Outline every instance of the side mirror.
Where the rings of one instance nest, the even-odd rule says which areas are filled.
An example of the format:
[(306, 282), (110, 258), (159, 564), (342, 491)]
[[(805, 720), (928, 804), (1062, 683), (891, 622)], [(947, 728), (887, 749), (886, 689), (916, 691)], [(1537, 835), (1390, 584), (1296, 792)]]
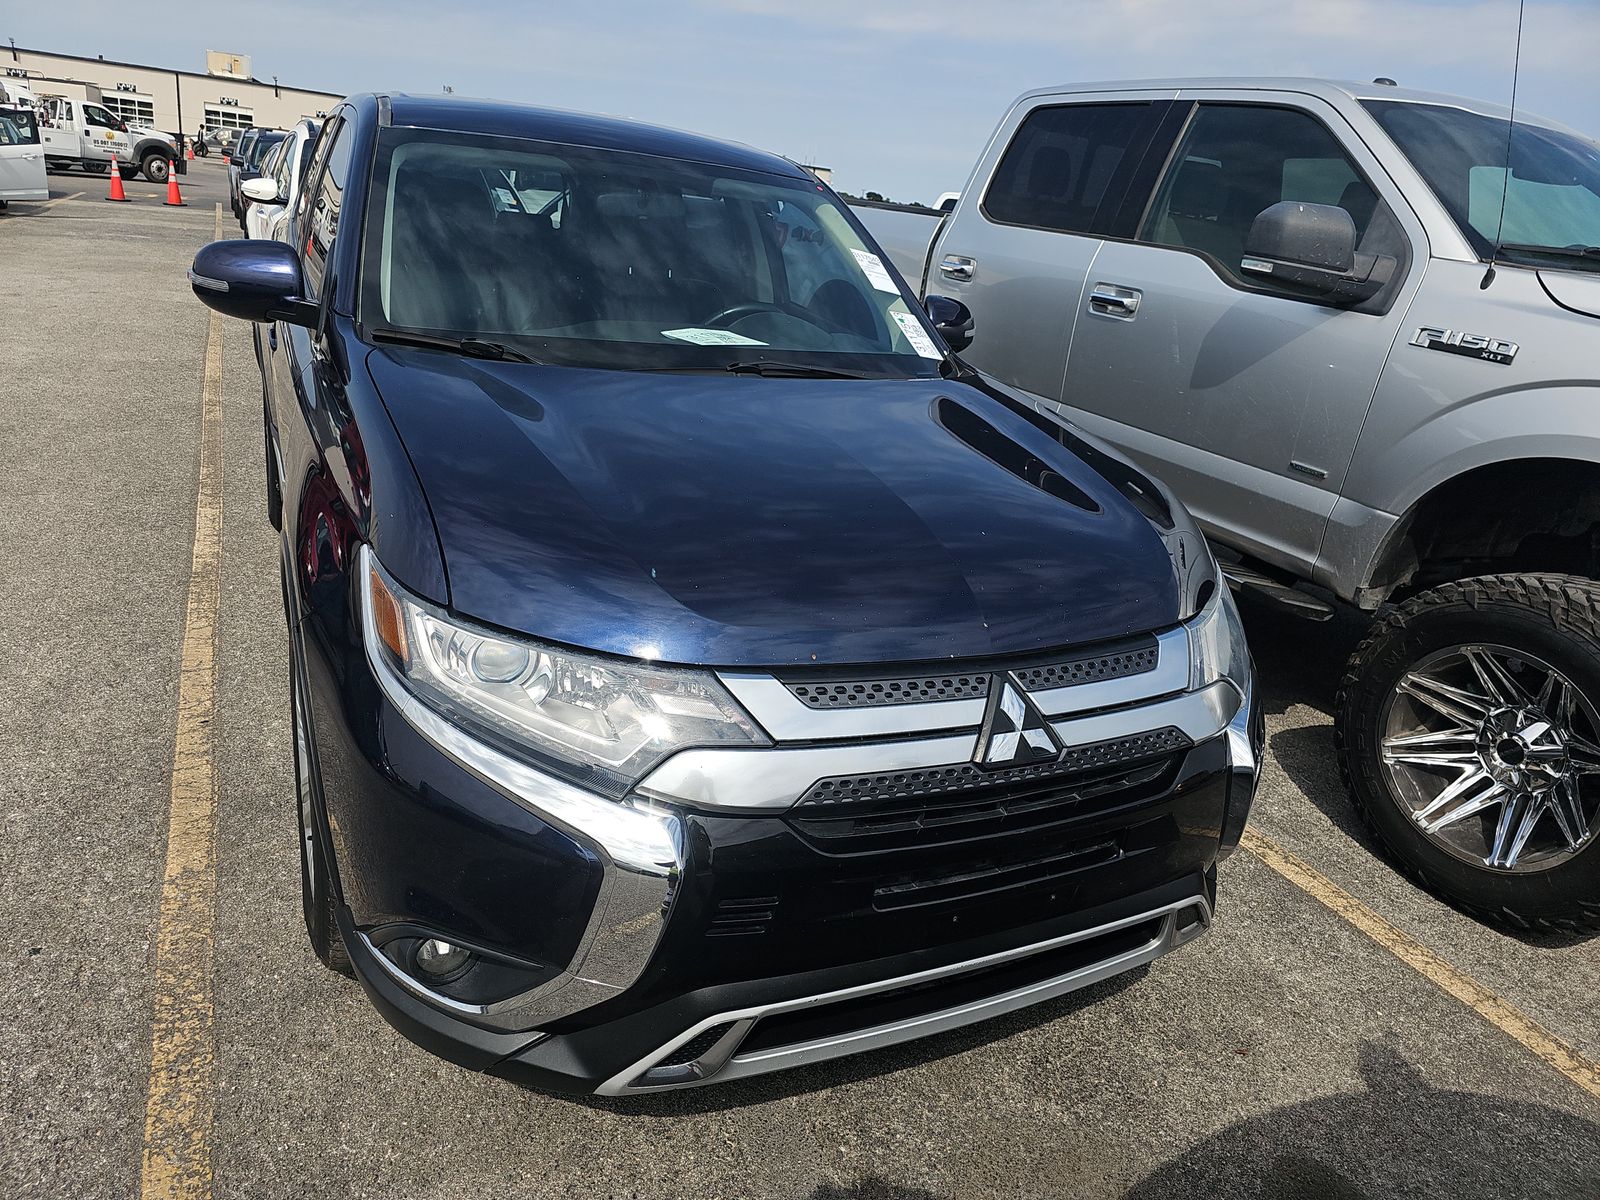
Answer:
[(970, 345), (973, 337), (974, 321), (970, 310), (962, 301), (939, 295), (929, 295), (924, 301), (924, 309), (940, 335), (952, 352), (959, 353)]
[(1351, 216), (1343, 207), (1283, 200), (1262, 211), (1251, 225), (1240, 266), (1242, 272), (1265, 282), (1281, 283), (1333, 302), (1357, 303), (1378, 293), (1387, 281), (1394, 261), (1356, 252), (1356, 228)]
[(265, 203), (283, 203), (283, 198), (279, 197), (275, 179), (268, 176), (255, 176), (244, 181), (240, 188), (241, 193), (250, 200)]
[(300, 259), (292, 245), (264, 240), (228, 240), (210, 243), (199, 250), (187, 275), (195, 294), (205, 305), (227, 316), (263, 323), (279, 320), (313, 329), (318, 323), (319, 305), (305, 298)]

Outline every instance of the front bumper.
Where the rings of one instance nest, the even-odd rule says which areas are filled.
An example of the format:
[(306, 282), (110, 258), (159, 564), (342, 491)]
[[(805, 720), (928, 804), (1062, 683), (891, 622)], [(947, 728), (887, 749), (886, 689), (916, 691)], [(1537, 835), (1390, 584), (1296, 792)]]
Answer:
[[(839, 839), (829, 811), (789, 802), (733, 806), (720, 763), (655, 773), (626, 805), (601, 800), (469, 739), (417, 702), (368, 655), (334, 670), (312, 668), (315, 741), (340, 898), (339, 921), (362, 984), (382, 1013), (409, 1038), (448, 1059), (556, 1091), (613, 1094), (734, 1079), (919, 1037), (1047, 999), (1155, 959), (1207, 928), (1215, 901), (1215, 863), (1237, 844), (1253, 798), (1262, 742), (1259, 705), (1224, 682), (1203, 693), (1169, 692), (1153, 703), (1135, 704), (1122, 680), (1048, 692), (1065, 742), (1099, 745), (1130, 720), (1185, 733), (1183, 750), (1137, 761), (1114, 781), (1049, 810), (1023, 808), (960, 835), (884, 835), (868, 820)], [(908, 746), (966, 762), (974, 734), (956, 727), (919, 742), (900, 732), (877, 743), (827, 744), (833, 729), (807, 729), (791, 749), (739, 752), (746, 796), (760, 800), (829, 775), (841, 751), (847, 769), (868, 770), (877, 754), (902, 773)], [(493, 969), (479, 988), (421, 984), (404, 948), (434, 935), (474, 949)], [(757, 713), (770, 730), (787, 720), (839, 724), (840, 713)], [(905, 718), (891, 705), (869, 713), (877, 723)], [(1147, 679), (1179, 678), (1169, 661)]]

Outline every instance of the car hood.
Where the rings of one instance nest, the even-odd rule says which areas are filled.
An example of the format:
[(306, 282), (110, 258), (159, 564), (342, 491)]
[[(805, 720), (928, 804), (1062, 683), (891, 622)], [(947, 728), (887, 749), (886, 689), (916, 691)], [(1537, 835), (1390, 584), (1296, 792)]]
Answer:
[(866, 663), (999, 655), (1099, 641), (1170, 626), (1180, 617), (1176, 569), (1158, 532), (1120, 493), (1040, 428), (982, 390), (946, 380), (813, 380), (603, 371), (472, 360), (429, 350), (384, 347), (368, 354), (368, 370), (413, 461), (440, 538), (452, 609), (465, 616), (532, 636), (617, 654), (718, 666)]
[(1571, 271), (1541, 270), (1537, 275), (1546, 292), (1560, 306), (1574, 312), (1593, 317), (1600, 317), (1600, 273)]

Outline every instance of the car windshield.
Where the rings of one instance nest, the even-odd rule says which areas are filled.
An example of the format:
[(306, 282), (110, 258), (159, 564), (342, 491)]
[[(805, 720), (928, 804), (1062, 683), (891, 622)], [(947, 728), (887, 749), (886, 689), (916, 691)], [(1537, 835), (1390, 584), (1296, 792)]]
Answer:
[[(1506, 120), (1441, 105), (1369, 99), (1363, 103), (1419, 171), (1483, 258), (1492, 257), (1497, 243), (1509, 247), (1504, 256), (1548, 265), (1600, 266), (1600, 261), (1560, 254), (1541, 254), (1536, 248), (1558, 251), (1600, 247), (1600, 144), (1579, 135), (1543, 125), (1518, 121), (1510, 131)], [(1510, 179), (1507, 187), (1508, 130), (1510, 134)]]
[(365, 233), (361, 282), (361, 320), (365, 326), (498, 342), (542, 361), (567, 365), (666, 370), (716, 369), (741, 361), (892, 377), (936, 375), (943, 357), (934, 335), (841, 202), (813, 180), (652, 156), (512, 139), (394, 128), (381, 132)]

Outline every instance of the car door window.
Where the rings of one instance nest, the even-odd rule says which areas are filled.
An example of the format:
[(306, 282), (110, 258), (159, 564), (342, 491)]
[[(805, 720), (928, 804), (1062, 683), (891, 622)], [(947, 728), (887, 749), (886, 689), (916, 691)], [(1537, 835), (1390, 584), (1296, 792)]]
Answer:
[(83, 104), (82, 109), (86, 123), (95, 126), (114, 129), (119, 128), (120, 122), (107, 109), (91, 104)]
[(1105, 216), (1121, 199), (1127, 173), (1133, 169), (1129, 148), (1143, 145), (1155, 105), (1150, 102), (1050, 106), (1034, 110), (1023, 122), (995, 170), (983, 200), (983, 213), (994, 222), (1071, 233), (1086, 233), (1102, 230)]
[(308, 298), (316, 298), (320, 293), (327, 259), (337, 233), (341, 205), (352, 154), (352, 139), (343, 136), (344, 128), (342, 123), (333, 133), (314, 194), (310, 197), (306, 217), (301, 226), (305, 233), (304, 278)]
[(1382, 202), (1330, 130), (1318, 119), (1305, 111), (1260, 105), (1202, 104), (1196, 113), (1146, 218), (1140, 238), (1156, 244), (1193, 250), (1209, 258), (1233, 281), (1246, 282), (1238, 272), (1247, 236), (1257, 215), (1282, 200), (1339, 206), (1351, 215), (1362, 250), (1369, 230), (1381, 225), (1383, 238), (1398, 232), (1392, 220), (1377, 221)]
[(285, 143), (285, 147), (279, 155), (273, 174), (279, 200), (286, 201), (290, 193), (290, 183), (294, 160), (296, 155), (290, 152), (290, 143)]

